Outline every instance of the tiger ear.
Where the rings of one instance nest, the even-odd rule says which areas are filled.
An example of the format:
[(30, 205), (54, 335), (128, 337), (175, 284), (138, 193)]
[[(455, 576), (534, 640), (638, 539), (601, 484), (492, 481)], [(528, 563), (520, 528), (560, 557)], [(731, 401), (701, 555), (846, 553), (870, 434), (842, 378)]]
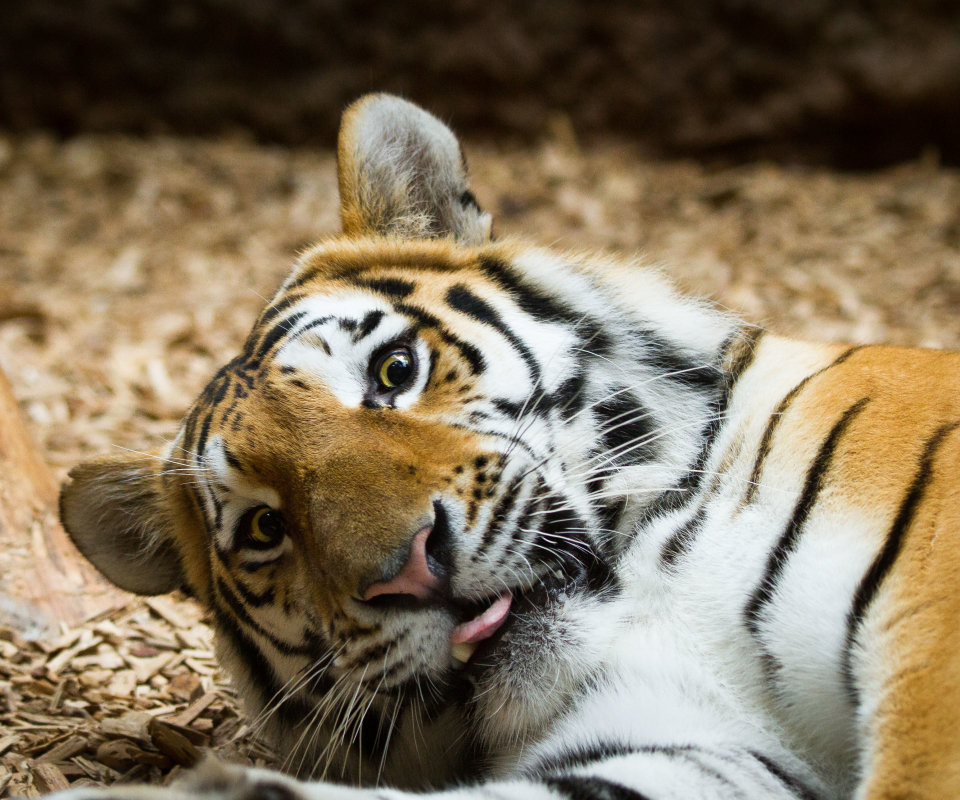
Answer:
[(374, 94), (365, 96), (351, 105), (343, 115), (338, 142), (338, 175), (343, 229), (346, 235), (391, 235), (406, 238), (450, 237), (464, 244), (477, 245), (489, 240), (491, 231), (491, 217), (480, 208), (468, 187), (465, 161), (458, 141), (452, 131), (435, 117), (413, 104), (392, 95)]
[(138, 457), (96, 459), (73, 468), (60, 494), (60, 515), (63, 526), (81, 553), (112, 582), (121, 588), (140, 595), (156, 595), (176, 590), (185, 582), (182, 561), (174, 536), (174, 513), (165, 499), (167, 490), (151, 460)]

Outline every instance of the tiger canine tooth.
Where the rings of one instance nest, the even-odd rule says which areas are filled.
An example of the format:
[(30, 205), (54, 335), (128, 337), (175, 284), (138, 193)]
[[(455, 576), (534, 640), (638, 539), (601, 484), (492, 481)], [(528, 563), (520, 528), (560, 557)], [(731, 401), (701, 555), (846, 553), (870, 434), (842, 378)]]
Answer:
[(467, 663), (477, 648), (478, 643), (461, 642), (452, 645), (451, 655), (454, 659), (462, 664)]

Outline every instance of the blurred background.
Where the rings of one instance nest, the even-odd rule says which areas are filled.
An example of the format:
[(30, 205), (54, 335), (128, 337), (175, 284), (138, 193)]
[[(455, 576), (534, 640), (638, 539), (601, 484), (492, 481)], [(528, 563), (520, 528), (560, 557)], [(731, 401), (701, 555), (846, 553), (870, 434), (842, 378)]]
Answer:
[(433, 109), (463, 132), (529, 140), (543, 134), (554, 114), (566, 114), (577, 136), (622, 135), (648, 146), (654, 154), (745, 157), (768, 156), (855, 168), (877, 167), (917, 156), (924, 147), (935, 147), (946, 162), (960, 160), (960, 6), (951, 0), (662, 0), (532, 0), (418, 0), (400, 3), (330, 0), (27, 0), (6, 7), (0, 37), (0, 123), (15, 131), (45, 128), (64, 136), (90, 131), (211, 135), (243, 131), (259, 142), (329, 145), (341, 107), (361, 93), (374, 90), (398, 92)]
[[(476, 195), (495, 218), (495, 231), (562, 248), (601, 250), (659, 265), (684, 286), (785, 334), (827, 340), (960, 347), (960, 4), (947, 0), (599, 0), (345, 2), (340, 0), (20, 0), (4, 4), (0, 18), (0, 362), (27, 430), (56, 481), (81, 460), (122, 447), (146, 452), (163, 446), (211, 374), (236, 353), (256, 314), (285, 276), (298, 249), (339, 230), (333, 146), (342, 107), (367, 90), (400, 92), (449, 122), (464, 137)], [(178, 722), (198, 744), (247, 763), (274, 763), (245, 723), (210, 649), (210, 633), (196, 608), (181, 599), (147, 606), (127, 598), (40, 645), (20, 639), (25, 612), (54, 584), (29, 570), (46, 561), (55, 526), (53, 479), (38, 504), (12, 502), (0, 435), (0, 796), (26, 796), (85, 781), (168, 780), (178, 767), (136, 724), (108, 727), (130, 711)]]

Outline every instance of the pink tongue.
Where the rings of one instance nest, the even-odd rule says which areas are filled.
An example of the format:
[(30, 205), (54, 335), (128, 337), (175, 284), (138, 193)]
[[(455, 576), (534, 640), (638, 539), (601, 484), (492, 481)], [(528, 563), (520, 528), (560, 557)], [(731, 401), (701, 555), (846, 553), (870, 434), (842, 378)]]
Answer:
[(497, 599), (492, 606), (475, 618), (454, 628), (451, 637), (451, 644), (478, 642), (486, 639), (493, 635), (505, 621), (512, 605), (512, 596), (508, 592)]

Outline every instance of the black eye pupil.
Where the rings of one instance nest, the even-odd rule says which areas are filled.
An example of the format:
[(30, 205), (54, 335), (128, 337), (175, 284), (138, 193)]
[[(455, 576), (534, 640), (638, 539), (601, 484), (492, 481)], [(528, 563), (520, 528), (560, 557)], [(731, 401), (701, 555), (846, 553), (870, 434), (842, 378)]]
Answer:
[(260, 516), (258, 520), (259, 532), (273, 540), (280, 538), (284, 533), (284, 527), (282, 515), (276, 511), (267, 511)]
[(392, 361), (388, 365), (386, 371), (386, 377), (392, 386), (398, 386), (405, 382), (409, 377), (411, 373), (411, 365), (409, 360), (406, 356), (398, 355), (393, 357)]

